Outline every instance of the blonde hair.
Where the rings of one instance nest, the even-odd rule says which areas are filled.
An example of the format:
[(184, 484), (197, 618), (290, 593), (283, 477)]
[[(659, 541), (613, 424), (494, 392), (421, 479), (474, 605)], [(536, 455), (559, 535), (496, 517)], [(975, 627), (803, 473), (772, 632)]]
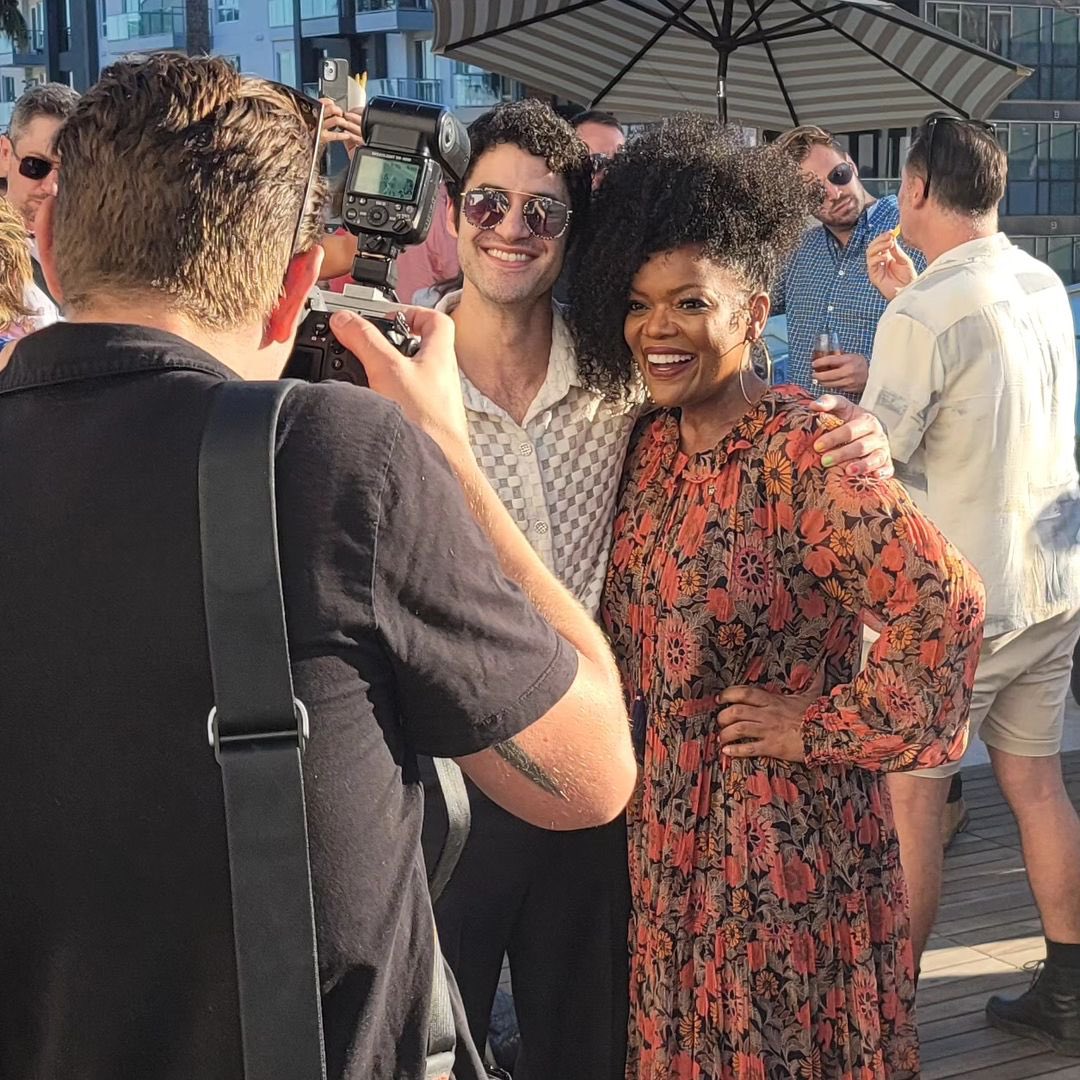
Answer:
[(826, 146), (842, 154), (846, 153), (833, 135), (820, 127), (812, 125), (803, 125), (786, 131), (775, 140), (775, 145), (789, 154), (796, 163), (801, 163), (815, 146)]
[(25, 225), (21, 216), (6, 200), (0, 198), (0, 330), (19, 325), (33, 314), (26, 304), (26, 291), (33, 278)]
[(67, 306), (77, 311), (100, 301), (127, 301), (139, 294), (211, 331), (226, 331), (266, 320), (281, 296), (286, 266), (295, 252), (309, 250), (321, 239), (322, 180), (313, 183), (295, 249), (293, 243), (311, 170), (314, 133), (294, 97), (275, 84), (242, 75), (221, 58), (155, 54), (143, 60), (126, 60), (111, 66), (85, 95), (57, 137), (57, 151), (64, 167), (53, 221), (57, 271)]

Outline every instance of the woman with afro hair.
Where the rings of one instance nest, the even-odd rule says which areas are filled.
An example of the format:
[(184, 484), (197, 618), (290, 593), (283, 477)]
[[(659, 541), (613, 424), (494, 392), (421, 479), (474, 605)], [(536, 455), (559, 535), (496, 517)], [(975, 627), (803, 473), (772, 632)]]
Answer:
[[(629, 1080), (863, 1080), (919, 1076), (914, 1007), (915, 976), (897, 842), (882, 774), (955, 760), (965, 748), (967, 707), (981, 638), (983, 593), (975, 571), (915, 508), (897, 483), (824, 467), (813, 442), (832, 421), (794, 387), (770, 388), (750, 365), (769, 313), (769, 288), (800, 235), (812, 199), (795, 166), (774, 148), (744, 148), (733, 135), (701, 119), (682, 117), (636, 139), (615, 159), (597, 196), (571, 291), (571, 318), (585, 383), (613, 395), (643, 383), (657, 409), (638, 423), (623, 477), (602, 615), (621, 667), (642, 761), (642, 781), (629, 809), (632, 891)], [(863, 621), (882, 632), (862, 672), (857, 674)]]

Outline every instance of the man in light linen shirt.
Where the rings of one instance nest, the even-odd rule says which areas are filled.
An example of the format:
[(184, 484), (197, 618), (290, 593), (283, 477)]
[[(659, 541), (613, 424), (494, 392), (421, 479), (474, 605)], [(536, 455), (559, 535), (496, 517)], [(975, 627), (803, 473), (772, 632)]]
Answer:
[[(457, 237), (464, 284), (439, 304), (456, 324), (456, 349), (474, 453), (488, 478), (538, 554), (592, 615), (598, 609), (607, 563), (614, 504), (628, 439), (641, 404), (631, 393), (613, 401), (582, 387), (573, 344), (552, 294), (573, 237), (588, 209), (592, 176), (588, 149), (565, 120), (537, 100), (500, 106), (472, 124), (470, 170), (449, 208), (448, 226)], [(522, 1043), (514, 1080), (623, 1080), (625, 1067), (629, 895), (624, 821), (557, 836), (516, 820), (469, 785), (472, 830), (456, 872), (436, 906), (442, 946), (457, 978), (475, 1041), (483, 1047), (504, 957), (508, 955)], [(837, 462), (864, 458), (848, 468), (874, 469), (888, 460), (875, 422), (847, 403), (831, 403), (843, 418), (855, 417), (818, 446), (833, 447)]]
[[(881, 237), (868, 252), (869, 273), (891, 302), (878, 327), (863, 406), (875, 412), (886, 428), (897, 471), (913, 498), (978, 569), (987, 588), (986, 637), (976, 675), (970, 726), (988, 746), (996, 777), (1018, 821), (1027, 871), (1047, 940), (1047, 957), (1030, 990), (1015, 1000), (991, 997), (986, 1010), (992, 1025), (1039, 1039), (1061, 1053), (1080, 1055), (1080, 822), (1064, 788), (1059, 757), (1073, 648), (1080, 633), (1080, 501), (1074, 458), (1075, 346), (1070, 308), (1063, 285), (1050, 269), (1016, 247), (998, 229), (997, 206), (1004, 192), (1007, 160), (988, 125), (934, 113), (925, 121), (911, 147), (899, 195), (903, 238), (925, 252), (930, 264), (919, 278), (893, 236)], [(954, 766), (889, 777), (912, 909), (913, 940), (921, 952), (936, 916), (941, 874), (940, 817)]]

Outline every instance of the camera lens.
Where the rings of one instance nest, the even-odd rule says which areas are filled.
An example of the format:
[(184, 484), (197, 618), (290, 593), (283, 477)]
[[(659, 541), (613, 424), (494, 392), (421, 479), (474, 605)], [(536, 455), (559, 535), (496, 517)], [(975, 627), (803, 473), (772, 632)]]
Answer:
[(333, 61), (324, 61), (323, 66), (323, 77), (327, 80), (334, 80), (336, 72), (336, 67)]

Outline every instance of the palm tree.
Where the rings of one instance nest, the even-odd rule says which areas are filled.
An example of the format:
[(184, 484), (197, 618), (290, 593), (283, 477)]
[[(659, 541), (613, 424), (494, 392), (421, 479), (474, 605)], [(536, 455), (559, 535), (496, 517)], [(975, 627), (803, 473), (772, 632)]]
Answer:
[(0, 0), (0, 35), (7, 36), (19, 51), (25, 51), (29, 43), (29, 36), (26, 22), (16, 0)]

